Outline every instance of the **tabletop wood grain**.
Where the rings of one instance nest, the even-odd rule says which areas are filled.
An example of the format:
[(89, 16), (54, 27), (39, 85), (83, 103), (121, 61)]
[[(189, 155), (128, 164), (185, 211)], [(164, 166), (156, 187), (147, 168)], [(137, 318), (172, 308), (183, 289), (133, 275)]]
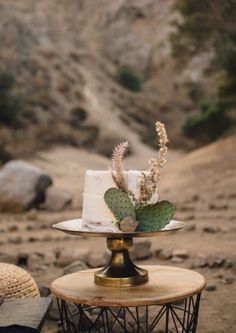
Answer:
[(149, 282), (144, 285), (135, 287), (119, 288), (102, 287), (94, 284), (94, 270), (90, 270), (82, 271), (60, 277), (51, 284), (51, 290), (54, 295), (55, 296), (61, 299), (79, 304), (84, 304), (96, 306), (136, 306), (145, 305), (164, 304), (180, 300), (198, 293), (203, 290), (206, 284), (205, 278), (200, 274), (194, 271), (176, 267), (151, 265), (149, 266), (141, 266), (149, 271)]

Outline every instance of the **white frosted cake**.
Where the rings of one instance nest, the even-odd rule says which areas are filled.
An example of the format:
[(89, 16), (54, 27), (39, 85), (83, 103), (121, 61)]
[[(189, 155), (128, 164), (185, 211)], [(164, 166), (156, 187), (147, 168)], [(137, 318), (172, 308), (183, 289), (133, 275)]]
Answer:
[[(83, 197), (83, 209), (82, 214), (83, 226), (92, 230), (107, 231), (119, 231), (119, 229), (114, 225), (115, 219), (113, 215), (107, 206), (104, 200), (104, 194), (110, 187), (116, 187), (110, 170), (99, 171), (87, 170), (85, 177), (85, 181)], [(129, 190), (133, 192), (136, 198), (138, 198), (140, 189), (139, 190), (140, 176), (142, 171), (132, 170), (127, 171), (123, 171), (124, 176)], [(157, 194), (154, 194), (149, 203), (157, 202), (158, 199)]]

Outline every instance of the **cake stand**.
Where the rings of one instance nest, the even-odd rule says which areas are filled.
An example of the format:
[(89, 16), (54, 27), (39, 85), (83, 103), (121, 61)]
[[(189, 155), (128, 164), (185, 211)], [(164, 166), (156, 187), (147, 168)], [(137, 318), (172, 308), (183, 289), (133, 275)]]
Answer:
[(161, 230), (153, 232), (134, 232), (130, 233), (122, 232), (104, 232), (91, 230), (83, 226), (81, 218), (72, 220), (64, 221), (53, 225), (53, 228), (64, 232), (71, 235), (95, 237), (105, 237), (107, 242), (107, 246), (111, 253), (111, 257), (109, 263), (103, 268), (96, 271), (95, 270), (94, 279), (95, 284), (108, 287), (128, 287), (141, 285), (147, 283), (149, 279), (147, 270), (139, 267), (134, 264), (130, 257), (129, 252), (133, 244), (133, 238), (140, 237), (152, 237), (175, 232), (184, 227), (184, 223), (179, 221), (173, 220)]

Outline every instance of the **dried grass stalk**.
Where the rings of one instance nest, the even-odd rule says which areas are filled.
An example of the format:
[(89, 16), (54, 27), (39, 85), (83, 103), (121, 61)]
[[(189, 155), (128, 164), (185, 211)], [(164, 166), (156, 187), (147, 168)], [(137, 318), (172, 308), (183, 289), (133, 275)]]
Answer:
[(125, 141), (116, 146), (113, 151), (112, 160), (112, 169), (111, 171), (113, 179), (117, 187), (127, 193), (130, 197), (134, 204), (135, 202), (136, 204), (136, 199), (134, 193), (130, 190), (129, 190), (124, 177), (123, 170), (123, 159), (126, 152), (129, 146), (128, 142), (126, 141)]
[(166, 161), (166, 155), (168, 150), (167, 146), (168, 140), (166, 130), (164, 124), (160, 122), (156, 122), (155, 127), (158, 135), (159, 145), (159, 151), (157, 160), (153, 158), (149, 161), (149, 165), (150, 165), (148, 174), (142, 173), (140, 179), (140, 196), (138, 201), (138, 205), (143, 205), (147, 204), (156, 191), (158, 183), (160, 180), (160, 169), (165, 165)]
[(129, 146), (127, 141), (121, 143), (114, 148), (112, 158), (112, 176), (114, 181), (119, 189), (124, 190), (122, 191), (128, 192), (128, 188), (123, 174), (123, 159), (124, 155), (127, 150)]

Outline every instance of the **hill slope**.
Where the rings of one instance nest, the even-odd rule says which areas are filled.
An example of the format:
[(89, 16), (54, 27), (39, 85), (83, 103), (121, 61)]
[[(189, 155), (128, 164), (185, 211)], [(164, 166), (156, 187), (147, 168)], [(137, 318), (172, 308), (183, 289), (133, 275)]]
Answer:
[[(151, 0), (146, 1), (98, 0), (95, 7), (92, 0), (83, 1), (43, 0), (39, 2), (32, 0), (23, 1), (19, 0), (0, 1), (0, 65), (16, 79), (16, 90), (23, 98), (27, 111), (24, 115), (24, 123), (27, 130), (14, 129), (14, 136), (18, 139), (10, 142), (6, 134), (0, 133), (4, 138), (9, 151), (15, 154), (34, 150), (53, 143), (68, 143), (73, 145), (86, 147), (108, 155), (113, 144), (127, 137), (132, 142), (134, 135), (147, 143), (154, 143), (154, 131), (153, 124), (156, 119), (166, 122), (169, 132), (172, 147), (179, 147), (185, 144), (180, 133), (180, 128), (186, 116), (185, 110), (191, 106), (184, 90), (178, 84), (179, 77), (174, 68), (174, 62), (170, 55), (170, 47), (167, 36), (171, 30), (170, 21), (175, 14), (172, 10), (173, 0), (163, 2)], [(119, 66), (127, 64), (133, 67), (143, 80), (143, 91), (139, 93), (132, 93), (121, 87), (114, 79)]]

